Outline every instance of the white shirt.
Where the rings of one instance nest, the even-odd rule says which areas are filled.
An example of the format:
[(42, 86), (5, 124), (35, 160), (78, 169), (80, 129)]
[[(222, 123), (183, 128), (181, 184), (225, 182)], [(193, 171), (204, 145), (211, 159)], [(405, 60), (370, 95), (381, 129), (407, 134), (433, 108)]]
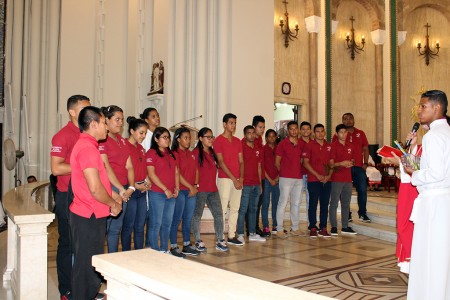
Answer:
[(433, 121), (430, 125), (430, 131), (424, 136), (422, 145), (423, 149), (420, 164), (420, 170), (416, 171), (412, 174), (411, 183), (417, 187), (419, 192), (420, 193), (426, 190), (437, 189), (450, 188), (450, 127), (447, 123), (446, 119), (440, 119)]
[(150, 149), (151, 142), (153, 134), (153, 132), (151, 132), (148, 128), (146, 135), (146, 136), (141, 145), (142, 145), (146, 152)]

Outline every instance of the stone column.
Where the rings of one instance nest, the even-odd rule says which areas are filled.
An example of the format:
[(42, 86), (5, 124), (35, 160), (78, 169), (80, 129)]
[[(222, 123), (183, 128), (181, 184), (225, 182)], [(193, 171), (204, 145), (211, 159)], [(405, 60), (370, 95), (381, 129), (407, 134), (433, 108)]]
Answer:
[(403, 132), (401, 124), (403, 124), (400, 122), (402, 115), (402, 102), (399, 100), (403, 97), (401, 97), (401, 71), (400, 73), (401, 63), (400, 46), (404, 43), (406, 39), (407, 31), (398, 31), (397, 40), (397, 68), (398, 72), (397, 77), (397, 83), (398, 81), (397, 88), (398, 106), (397, 118), (398, 122), (398, 132), (401, 133)]
[(321, 18), (317, 16), (310, 16), (305, 19), (306, 28), (309, 34), (309, 43), (308, 47), (309, 51), (309, 110), (308, 108), (309, 116), (309, 122), (312, 124), (316, 124), (318, 120), (318, 53), (317, 40), (321, 25)]
[(382, 145), (384, 140), (383, 128), (382, 124), (384, 123), (383, 104), (383, 45), (386, 39), (386, 31), (379, 29), (371, 32), (372, 41), (375, 45), (375, 66), (376, 78), (375, 87), (376, 85), (375, 94), (375, 119), (377, 124), (376, 129), (375, 135), (377, 144)]

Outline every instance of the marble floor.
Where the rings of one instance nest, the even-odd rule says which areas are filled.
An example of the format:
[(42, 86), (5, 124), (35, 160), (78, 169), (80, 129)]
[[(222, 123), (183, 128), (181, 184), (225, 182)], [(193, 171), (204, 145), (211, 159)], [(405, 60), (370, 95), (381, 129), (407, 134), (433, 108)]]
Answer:
[[(243, 247), (230, 246), (230, 251), (225, 253), (214, 249), (214, 235), (205, 233), (202, 237), (208, 248), (208, 252), (197, 257), (189, 257), (188, 259), (216, 267), (265, 280), (338, 299), (406, 299), (407, 276), (399, 272), (396, 266), (395, 251), (395, 244), (382, 241), (361, 235), (351, 236), (340, 236), (329, 239), (318, 238), (314, 240), (304, 236), (281, 239), (274, 237), (269, 238), (266, 242), (249, 242)], [(48, 276), (49, 299), (59, 299), (57, 288), (56, 265), (57, 228), (55, 222), (49, 226)], [(6, 231), (0, 234), (0, 270), (6, 265)], [(0, 290), (0, 299), (12, 299), (9, 283), (4, 282)], [(306, 228), (306, 224), (302, 224), (302, 228)]]

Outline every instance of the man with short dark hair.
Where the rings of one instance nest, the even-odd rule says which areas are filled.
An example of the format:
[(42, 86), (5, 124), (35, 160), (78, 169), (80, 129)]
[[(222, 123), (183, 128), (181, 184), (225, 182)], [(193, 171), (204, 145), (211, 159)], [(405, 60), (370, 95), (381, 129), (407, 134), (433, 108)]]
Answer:
[(235, 235), (237, 224), (238, 214), (243, 185), (244, 168), (242, 144), (240, 140), (233, 135), (236, 129), (236, 114), (228, 113), (223, 116), (223, 122), (224, 132), (215, 139), (214, 144), (214, 149), (218, 160), (219, 166), (217, 184), (222, 205), (224, 217), (224, 228), (225, 226), (225, 217), (229, 205), (228, 222), (228, 243), (232, 245), (242, 246), (244, 244), (239, 241)]
[[(328, 209), (331, 189), (331, 183), (330, 179), (334, 170), (330, 167), (331, 157), (331, 146), (325, 139), (325, 129), (323, 124), (315, 124), (314, 129), (315, 139), (306, 145), (302, 153), (303, 165), (308, 172), (308, 191), (310, 196), (310, 200), (308, 214), (310, 237), (315, 238), (319, 236), (326, 238), (330, 238), (331, 236), (327, 230)], [(320, 200), (320, 216), (319, 231), (318, 233), (316, 227), (317, 211), (317, 207)]]
[(98, 141), (106, 139), (107, 133), (105, 118), (98, 107), (89, 106), (82, 109), (79, 115), (80, 137), (72, 150), (70, 159), (72, 187), (74, 198), (70, 206), (69, 220), (74, 252), (72, 286), (73, 300), (79, 300), (92, 299), (96, 296), (101, 284), (101, 275), (97, 273), (92, 265), (92, 255), (104, 254), (104, 245), (106, 230), (106, 219), (109, 215), (116, 216), (122, 211), (122, 198), (117, 194), (112, 192), (111, 185), (102, 159), (98, 147)]
[(290, 121), (287, 126), (289, 136), (282, 140), (279, 144), (276, 150), (275, 166), (280, 172), (279, 178), (280, 196), (276, 214), (277, 222), (277, 237), (284, 238), (288, 237), (288, 233), (284, 231), (284, 214), (288, 202), (290, 199), (291, 234), (296, 236), (305, 234), (299, 230), (301, 194), (303, 184), (302, 177), (303, 176), (301, 166), (301, 154), (306, 143), (302, 140), (298, 138), (298, 125), (296, 121)]
[[(345, 113), (342, 117), (342, 123), (347, 127), (347, 141), (353, 145), (355, 153), (355, 160), (351, 171), (352, 173), (352, 180), (357, 192), (357, 200), (359, 209), (358, 212), (359, 219), (363, 222), (370, 223), (371, 221), (367, 215), (367, 211), (366, 207), (367, 203), (367, 181), (366, 170), (368, 166), (369, 154), (367, 137), (363, 131), (355, 127), (354, 128), (355, 121), (352, 113)], [(337, 141), (337, 135), (333, 135), (333, 142)], [(349, 214), (349, 221), (351, 221), (351, 211)]]
[(69, 209), (68, 188), (71, 175), (70, 157), (72, 150), (80, 135), (80, 130), (78, 127), (78, 120), (79, 112), (85, 107), (90, 105), (90, 99), (83, 95), (74, 95), (67, 99), (67, 109), (70, 119), (66, 126), (53, 136), (52, 141), (52, 147), (50, 152), (51, 158), (51, 170), (53, 175), (57, 177), (57, 188), (55, 196), (55, 212), (57, 220), (59, 237), (58, 242), (56, 262), (58, 281), (58, 288), (61, 296), (60, 300), (70, 300), (72, 291), (71, 287), (72, 265), (72, 251), (70, 239), (70, 232), (68, 216), (69, 216)]
[(448, 101), (445, 93), (438, 90), (431, 90), (422, 94), (419, 104), (418, 113), (419, 120), (422, 125), (427, 125), (430, 129), (423, 138), (422, 143), (423, 150), (420, 163), (420, 170), (414, 170), (406, 166), (405, 171), (411, 175), (411, 183), (417, 187), (419, 195), (415, 200), (410, 219), (414, 222), (414, 227), (407, 298), (411, 300), (422, 299), (450, 299), (450, 236), (449, 232), (450, 224), (449, 214), (450, 210), (450, 129), (446, 119)]
[(244, 128), (244, 138), (241, 140), (242, 144), (244, 163), (244, 172), (243, 187), (240, 204), (238, 220), (238, 240), (244, 244), (245, 244), (244, 231), (244, 225), (245, 217), (248, 211), (248, 220), (247, 224), (249, 235), (249, 241), (260, 241), (265, 242), (265, 239), (256, 233), (256, 210), (262, 189), (261, 182), (261, 175), (262, 148), (257, 147), (254, 142), (255, 138), (255, 130), (253, 126), (249, 125)]
[[(311, 138), (312, 128), (310, 123), (306, 121), (302, 121), (300, 124), (300, 138), (307, 144), (312, 140)], [(309, 205), (309, 201), (308, 182), (308, 178), (307, 171), (303, 165), (302, 164), (303, 181), (303, 185), (302, 194), (305, 193), (306, 198), (306, 210), (308, 213)], [(309, 223), (309, 218), (307, 213), (307, 220)]]

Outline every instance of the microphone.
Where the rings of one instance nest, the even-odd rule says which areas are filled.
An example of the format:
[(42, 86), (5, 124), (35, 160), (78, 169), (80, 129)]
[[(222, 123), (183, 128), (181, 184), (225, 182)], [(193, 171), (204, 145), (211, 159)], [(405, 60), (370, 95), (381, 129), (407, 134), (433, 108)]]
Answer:
[[(412, 129), (412, 133), (416, 133), (420, 126), (421, 125), (417, 122), (413, 125)], [(408, 140), (407, 140), (405, 145), (405, 149), (409, 148), (411, 144), (412, 139)]]

